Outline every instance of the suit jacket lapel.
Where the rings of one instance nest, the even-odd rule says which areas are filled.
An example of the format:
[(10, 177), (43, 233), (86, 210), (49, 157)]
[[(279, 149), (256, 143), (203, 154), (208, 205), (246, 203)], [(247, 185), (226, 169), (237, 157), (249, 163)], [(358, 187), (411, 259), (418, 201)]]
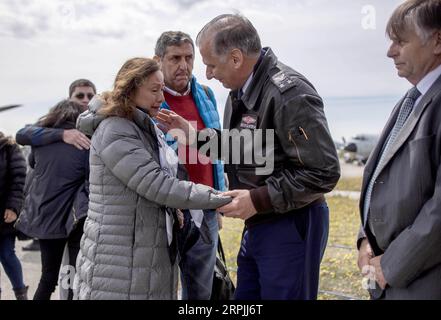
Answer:
[(388, 153), (385, 156), (382, 167), (380, 168), (380, 172), (391, 160), (396, 153), (406, 141), (409, 137), (416, 126), (424, 111), (430, 103), (433, 98), (426, 95), (415, 108), (414, 112), (412, 112), (405, 124), (401, 130), (397, 138), (393, 144), (390, 148)]
[(441, 77), (439, 77), (424, 96), (417, 106), (414, 107), (414, 111), (410, 114), (409, 118), (406, 122), (393, 145), (388, 152), (385, 157), (381, 171), (388, 164), (396, 153), (400, 148), (407, 140), (413, 131), (422, 115), (425, 109), (429, 106), (433, 98), (437, 93), (438, 95), (441, 88)]
[(375, 169), (376, 163), (377, 165), (379, 155), (388, 136), (394, 125), (399, 113), (399, 109), (404, 99), (404, 96), (395, 106), (391, 113), (391, 115), (388, 120), (381, 134), (378, 142), (374, 149), (369, 157), (364, 169), (362, 187), (361, 202), (360, 200), (361, 206), (364, 202), (364, 193), (373, 173)]

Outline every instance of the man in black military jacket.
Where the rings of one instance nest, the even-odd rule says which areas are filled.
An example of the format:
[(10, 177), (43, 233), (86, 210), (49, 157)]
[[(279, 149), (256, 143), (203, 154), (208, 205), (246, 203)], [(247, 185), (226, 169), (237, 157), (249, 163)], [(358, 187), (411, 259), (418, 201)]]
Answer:
[[(217, 16), (203, 28), (198, 36), (197, 41), (206, 69), (207, 79), (215, 78), (231, 91), (226, 106), (224, 118), (224, 129), (237, 129), (240, 134), (248, 130), (253, 138), (238, 146), (232, 142), (230, 133), (222, 146), (228, 150), (225, 167), (232, 191), (226, 193), (234, 198), (233, 202), (219, 209), (226, 217), (245, 219), (245, 228), (238, 257), (237, 289), (234, 298), (242, 300), (275, 299), (313, 299), (317, 297), (320, 264), (327, 242), (329, 223), (329, 211), (323, 195), (333, 189), (340, 176), (339, 162), (323, 110), (323, 102), (310, 82), (300, 74), (280, 62), (270, 48), (262, 48), (258, 34), (251, 22), (241, 15), (226, 15)], [(168, 113), (159, 117), (167, 128), (186, 128), (182, 120), (175, 115)], [(273, 164), (272, 168), (256, 161), (256, 151), (261, 153)], [(209, 136), (221, 136), (213, 129), (204, 129)], [(260, 129), (264, 131), (262, 138), (256, 138)]]

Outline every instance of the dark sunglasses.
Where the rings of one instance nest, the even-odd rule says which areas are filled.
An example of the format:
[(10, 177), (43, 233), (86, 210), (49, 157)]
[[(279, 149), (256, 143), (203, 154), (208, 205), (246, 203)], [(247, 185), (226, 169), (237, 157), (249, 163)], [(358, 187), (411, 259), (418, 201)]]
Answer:
[[(86, 95), (83, 93), (79, 93), (75, 95), (75, 98), (82, 100)], [(88, 99), (91, 100), (92, 100), (92, 99), (94, 96), (94, 94), (90, 93), (88, 93), (87, 96)]]

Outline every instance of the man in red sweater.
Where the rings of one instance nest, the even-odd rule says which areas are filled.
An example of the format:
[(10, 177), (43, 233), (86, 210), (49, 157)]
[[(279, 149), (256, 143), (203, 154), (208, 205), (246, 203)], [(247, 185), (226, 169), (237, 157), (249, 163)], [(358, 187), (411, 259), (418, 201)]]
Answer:
[[(163, 33), (158, 40), (155, 49), (155, 58), (161, 65), (165, 83), (164, 93), (165, 101), (161, 108), (170, 109), (189, 121), (199, 130), (207, 128), (215, 128), (220, 129), (220, 123), (214, 95), (210, 88), (200, 85), (192, 74), (195, 54), (194, 43), (188, 34), (178, 31), (169, 31)], [(184, 214), (185, 221), (183, 229), (179, 234), (179, 249), (181, 258), (179, 264), (181, 272), (182, 288), (182, 300), (209, 300), (211, 295), (218, 237), (218, 232), (221, 221), (220, 216), (213, 210), (191, 210), (191, 212), (187, 210)], [(190, 181), (197, 183), (204, 184), (222, 191), (226, 189), (225, 184), (223, 167), (222, 163), (212, 163), (209, 159), (198, 153), (198, 149), (187, 146), (178, 145), (178, 154), (188, 173)]]

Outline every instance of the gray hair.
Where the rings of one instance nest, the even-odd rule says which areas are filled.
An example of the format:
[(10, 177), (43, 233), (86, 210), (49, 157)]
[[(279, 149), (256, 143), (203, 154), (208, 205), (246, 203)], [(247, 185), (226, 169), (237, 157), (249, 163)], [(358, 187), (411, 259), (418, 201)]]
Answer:
[(434, 31), (441, 30), (441, 0), (408, 0), (396, 8), (388, 22), (386, 32), (389, 38), (401, 38), (403, 34), (410, 30), (414, 30), (423, 42), (427, 42)]
[(165, 56), (167, 48), (171, 46), (179, 46), (185, 43), (189, 43), (193, 48), (193, 54), (195, 49), (194, 43), (190, 35), (180, 31), (168, 31), (161, 34), (157, 41), (155, 48), (155, 55), (161, 58)]
[(197, 45), (200, 46), (201, 41), (207, 36), (214, 34), (213, 43), (214, 49), (214, 53), (219, 56), (223, 56), (231, 50), (236, 48), (240, 50), (247, 56), (255, 56), (259, 55), (262, 48), (260, 38), (257, 31), (249, 20), (245, 17), (239, 14), (224, 14), (218, 16), (205, 25), (199, 33), (196, 40)]

